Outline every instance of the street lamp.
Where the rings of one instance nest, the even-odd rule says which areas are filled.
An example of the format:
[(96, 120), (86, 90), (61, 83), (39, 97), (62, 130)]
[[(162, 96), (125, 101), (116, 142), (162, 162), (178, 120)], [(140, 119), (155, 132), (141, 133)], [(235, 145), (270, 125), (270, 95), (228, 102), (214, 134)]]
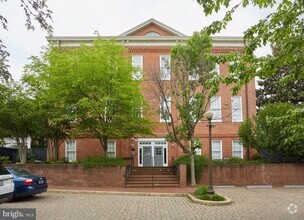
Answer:
[(209, 110), (205, 115), (208, 121), (208, 125), (207, 126), (209, 129), (209, 156), (208, 167), (209, 181), (207, 193), (210, 194), (214, 194), (215, 192), (213, 187), (212, 178), (212, 139), (211, 135), (213, 124), (212, 126), (211, 121), (213, 117), (213, 113)]
[(132, 159), (131, 166), (134, 167), (134, 161), (135, 151), (134, 144), (132, 144), (131, 155), (132, 155)]

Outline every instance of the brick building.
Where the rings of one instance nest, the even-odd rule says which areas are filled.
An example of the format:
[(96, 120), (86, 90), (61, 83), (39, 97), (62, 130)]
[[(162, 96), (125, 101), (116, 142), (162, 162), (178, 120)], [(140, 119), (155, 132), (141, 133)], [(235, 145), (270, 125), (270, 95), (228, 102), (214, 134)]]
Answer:
[[(170, 48), (183, 41), (187, 40), (189, 37), (162, 23), (154, 19), (150, 19), (115, 37), (117, 41), (125, 45), (132, 58), (133, 65), (138, 66), (143, 69), (143, 76), (142, 89), (147, 101), (156, 112), (151, 116), (153, 123), (157, 124), (154, 131), (156, 136), (150, 137), (137, 137), (126, 139), (113, 139), (108, 142), (108, 152), (109, 156), (122, 157), (130, 157), (132, 147), (135, 147), (135, 166), (171, 166), (172, 159), (182, 155), (182, 151), (176, 144), (168, 142), (164, 138), (167, 133), (165, 126), (159, 113), (160, 101), (153, 98), (149, 89), (151, 78), (144, 70), (151, 66), (155, 66), (163, 75), (163, 80), (170, 80), (170, 72), (163, 73), (163, 67), (165, 62), (170, 62)], [(212, 99), (211, 106), (211, 110), (215, 113), (216, 117), (213, 123), (215, 126), (212, 131), (212, 137), (213, 159), (224, 159), (234, 157), (246, 158), (246, 153), (239, 141), (237, 133), (241, 122), (247, 118), (251, 118), (256, 112), (255, 83), (256, 82), (252, 81), (242, 88), (237, 96), (232, 96), (229, 86), (221, 85), (220, 90)], [(97, 155), (103, 155), (102, 147), (97, 139), (87, 138), (79, 138), (74, 140), (67, 140), (64, 145), (60, 147), (59, 154), (59, 158), (66, 157), (69, 161), (78, 160), (88, 156)], [(243, 37), (212, 37), (212, 53), (217, 54), (227, 53), (233, 51), (242, 52), (244, 46)], [(76, 47), (83, 43), (89, 43), (97, 37), (62, 37), (56, 36), (49, 39), (49, 42), (56, 43), (60, 46), (65, 47)], [(197, 153), (208, 155), (208, 130), (206, 121), (200, 121), (196, 128), (195, 137), (200, 138), (203, 144), (202, 151)], [(228, 63), (226, 64), (220, 64), (217, 68), (218, 74), (223, 75), (228, 75)], [(107, 36), (103, 39), (109, 39), (114, 36)], [(176, 113), (172, 106), (172, 114)]]

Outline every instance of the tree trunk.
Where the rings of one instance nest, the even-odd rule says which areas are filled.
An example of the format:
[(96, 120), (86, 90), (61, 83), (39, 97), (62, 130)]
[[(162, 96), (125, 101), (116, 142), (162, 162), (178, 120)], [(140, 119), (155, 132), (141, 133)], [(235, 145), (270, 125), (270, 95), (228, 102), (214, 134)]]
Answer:
[(26, 164), (27, 160), (27, 147), (23, 146), (24, 147), (19, 148), (19, 156), (21, 164)]
[(191, 152), (189, 156), (190, 156), (190, 160), (191, 174), (191, 186), (196, 186), (195, 174), (195, 170), (194, 157), (193, 151), (191, 148)]
[(103, 148), (104, 153), (104, 157), (108, 156), (107, 155), (107, 146), (108, 136), (104, 136), (103, 136), (101, 141), (100, 139), (101, 144)]

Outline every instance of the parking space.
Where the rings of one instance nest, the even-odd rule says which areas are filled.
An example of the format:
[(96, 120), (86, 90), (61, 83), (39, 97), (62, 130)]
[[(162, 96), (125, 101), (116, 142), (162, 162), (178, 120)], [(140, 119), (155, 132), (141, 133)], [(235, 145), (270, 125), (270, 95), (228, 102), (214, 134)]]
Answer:
[(229, 219), (233, 220), (238, 219), (261, 219), (304, 219), (304, 189), (286, 189), (282, 188), (268, 189), (256, 189), (237, 188), (233, 189), (217, 189), (217, 192), (227, 196), (235, 201), (232, 205), (226, 206), (207, 206), (191, 203), (186, 197), (152, 196), (120, 195), (73, 193), (47, 193), (39, 195), (33, 198), (29, 198), (10, 203), (0, 204), (0, 208), (36, 208), (37, 219), (135, 219)]

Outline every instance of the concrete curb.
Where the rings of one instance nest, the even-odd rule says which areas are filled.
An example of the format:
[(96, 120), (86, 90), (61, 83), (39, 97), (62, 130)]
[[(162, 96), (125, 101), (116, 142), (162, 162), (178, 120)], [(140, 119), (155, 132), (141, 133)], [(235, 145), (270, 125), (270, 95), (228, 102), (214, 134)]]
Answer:
[(66, 190), (52, 189), (48, 189), (47, 192), (52, 193), (57, 193), (76, 194), (88, 194), (107, 195), (121, 195), (140, 196), (154, 196), (173, 197), (182, 197), (187, 195), (187, 193), (162, 193), (152, 192), (154, 193), (148, 192), (128, 192), (110, 191), (102, 191), (84, 190)]
[(207, 201), (198, 199), (187, 193), (160, 193), (152, 192), (154, 193), (146, 192), (127, 192), (107, 191), (103, 191), (83, 190), (66, 190), (52, 189), (48, 189), (47, 193), (53, 193), (74, 194), (86, 194), (107, 195), (118, 195), (139, 196), (151, 196), (172, 197), (185, 197), (189, 198), (192, 202), (205, 205), (212, 206), (220, 206), (232, 204), (233, 202), (231, 199), (226, 197), (222, 195), (226, 200), (224, 201)]
[(304, 188), (304, 185), (284, 185), (283, 187), (286, 189), (297, 189)]
[(190, 194), (187, 194), (187, 196), (192, 202), (205, 205), (210, 206), (220, 206), (229, 205), (233, 203), (233, 201), (229, 198), (217, 193), (218, 195), (222, 196), (227, 200), (223, 201), (215, 201), (201, 200), (196, 198)]
[(272, 186), (270, 185), (249, 185), (251, 186), (246, 186), (247, 189), (272, 189)]

